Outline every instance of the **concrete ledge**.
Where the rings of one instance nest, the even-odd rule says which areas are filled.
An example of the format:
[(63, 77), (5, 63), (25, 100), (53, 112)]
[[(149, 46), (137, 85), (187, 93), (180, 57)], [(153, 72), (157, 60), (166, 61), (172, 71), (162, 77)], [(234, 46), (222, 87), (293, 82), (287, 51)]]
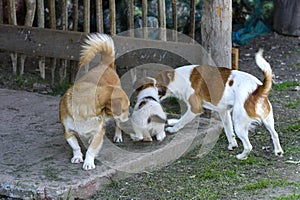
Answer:
[[(217, 139), (221, 132), (220, 121), (206, 118), (199, 118), (190, 123), (181, 131), (175, 134), (167, 135), (167, 139), (160, 143), (156, 141), (149, 143), (135, 143), (130, 140), (128, 135), (124, 134), (124, 143), (116, 145), (111, 142), (112, 137), (113, 125), (109, 126), (102, 150), (96, 163), (96, 169), (91, 171), (84, 171), (79, 164), (71, 164), (70, 159), (72, 154), (71, 149), (63, 137), (63, 131), (58, 116), (58, 110), (59, 98), (19, 91), (0, 89), (0, 166), (1, 170), (0, 179), (0, 194), (16, 198), (28, 199), (37, 198), (43, 199), (72, 198), (87, 198), (102, 188), (114, 178), (118, 178), (121, 173), (117, 172), (133, 173), (152, 169), (169, 163), (176, 159), (191, 149), (196, 145), (202, 144), (211, 144)], [(130, 131), (130, 126), (124, 124), (124, 132)], [(202, 145), (204, 149), (209, 146)]]

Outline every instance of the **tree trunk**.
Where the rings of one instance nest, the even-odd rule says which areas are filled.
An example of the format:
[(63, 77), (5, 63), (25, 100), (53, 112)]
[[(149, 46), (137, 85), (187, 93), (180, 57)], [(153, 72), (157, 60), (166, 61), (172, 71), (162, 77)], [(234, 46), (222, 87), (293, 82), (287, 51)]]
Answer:
[(207, 0), (203, 1), (202, 14), (203, 14), (202, 19), (201, 25), (202, 45), (207, 51), (211, 56), (217, 66), (228, 67), (226, 68), (231, 68), (231, 56), (232, 42), (231, 38), (232, 28), (232, 0)]

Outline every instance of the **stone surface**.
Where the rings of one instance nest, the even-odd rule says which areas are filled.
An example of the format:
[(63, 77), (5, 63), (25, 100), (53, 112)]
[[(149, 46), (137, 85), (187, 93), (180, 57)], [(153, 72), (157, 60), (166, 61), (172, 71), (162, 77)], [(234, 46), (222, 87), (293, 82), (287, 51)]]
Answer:
[[(119, 178), (122, 173), (117, 172), (126, 172), (127, 176), (128, 174), (152, 169), (169, 163), (176, 159), (202, 141), (210, 140), (209, 144), (211, 145), (219, 135), (221, 131), (220, 122), (213, 119), (205, 118), (199, 118), (190, 123), (181, 131), (175, 134), (167, 134), (167, 138), (162, 142), (154, 141), (150, 143), (136, 142), (132, 142), (129, 137), (130, 125), (126, 124), (123, 127), (124, 133), (124, 143), (115, 145), (111, 140), (113, 136), (113, 123), (109, 122), (103, 147), (96, 162), (96, 169), (89, 171), (84, 171), (81, 164), (70, 164), (72, 153), (71, 149), (63, 137), (63, 130), (59, 121), (58, 113), (59, 97), (52, 97), (29, 92), (0, 89), (0, 166), (1, 170), (0, 177), (0, 194), (5, 196), (26, 199), (38, 198), (42, 199), (73, 198), (77, 197), (86, 198), (102, 188), (114, 178)], [(211, 137), (204, 137), (209, 134)]]

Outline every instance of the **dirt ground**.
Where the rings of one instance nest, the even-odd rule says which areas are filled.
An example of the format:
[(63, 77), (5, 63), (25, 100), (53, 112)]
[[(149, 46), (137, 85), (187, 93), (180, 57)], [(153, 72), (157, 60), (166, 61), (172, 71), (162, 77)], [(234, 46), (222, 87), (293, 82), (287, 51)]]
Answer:
[[(263, 75), (255, 64), (254, 55), (258, 48), (263, 48), (265, 57), (270, 63), (274, 72), (274, 83), (273, 90), (270, 97), (274, 110), (274, 114), (276, 126), (281, 138), (283, 149), (287, 152), (287, 157), (276, 164), (277, 169), (281, 170), (281, 174), (299, 185), (295, 188), (299, 191), (292, 194), (299, 195), (300, 179), (299, 181), (300, 168), (300, 130), (299, 126), (300, 122), (300, 94), (299, 90), (300, 74), (300, 39), (293, 37), (283, 36), (272, 32), (267, 35), (256, 38), (247, 45), (239, 47), (239, 70), (248, 72), (256, 76), (261, 80)], [(39, 78), (37, 60), (33, 58), (26, 59), (25, 73), (23, 77), (13, 75), (8, 52), (0, 52), (0, 88), (5, 88), (19, 90), (23, 90), (45, 94), (49, 94), (60, 95), (61, 89), (57, 92), (57, 87), (50, 87), (50, 69), (47, 67), (47, 78), (45, 81)], [(136, 176), (107, 189), (105, 194), (100, 192), (98, 197), (105, 198), (114, 193), (114, 197), (120, 197), (126, 188), (128, 184), (147, 179), (149, 174)], [(255, 136), (252, 142), (256, 143), (254, 146), (261, 148), (257, 154), (271, 162), (277, 162), (272, 158), (267, 158), (275, 155), (270, 153), (272, 149), (269, 139), (261, 139)], [(274, 187), (271, 191), (261, 191), (256, 194), (251, 194), (250, 199), (268, 199), (264, 194), (274, 193)], [(128, 195), (124, 199), (135, 197), (134, 199), (144, 198), (143, 194), (139, 195), (133, 189), (132, 193), (128, 191)], [(286, 192), (283, 186), (280, 190), (276, 190), (279, 196), (282, 194), (291, 194), (288, 186)], [(225, 195), (214, 199), (231, 199)], [(152, 196), (154, 198), (164, 194), (165, 190), (162, 193)], [(168, 192), (169, 196), (173, 195), (172, 190)], [(148, 194), (146, 188), (144, 195)], [(152, 188), (148, 186), (148, 191)], [(118, 193), (120, 189), (124, 190)]]

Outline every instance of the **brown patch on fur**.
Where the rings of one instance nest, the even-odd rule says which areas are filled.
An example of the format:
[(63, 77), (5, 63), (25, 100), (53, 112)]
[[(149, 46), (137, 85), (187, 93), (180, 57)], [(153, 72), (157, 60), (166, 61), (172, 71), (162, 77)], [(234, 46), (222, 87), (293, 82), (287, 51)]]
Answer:
[(194, 113), (201, 113), (203, 112), (202, 101), (201, 103), (201, 98), (198, 97), (200, 96), (198, 96), (194, 94), (190, 96), (189, 99), (189, 103), (191, 106), (191, 111)]
[(153, 79), (147, 77), (145, 78), (144, 78), (135, 82), (133, 86), (133, 87), (137, 93), (138, 92), (139, 92), (147, 88), (151, 87), (155, 87), (155, 83)]
[(175, 70), (164, 70), (166, 71), (162, 71), (156, 76), (158, 91), (159, 91), (159, 95), (163, 96), (163, 94), (164, 96), (167, 90), (167, 86), (168, 86), (170, 82), (174, 81), (174, 78)]
[[(271, 109), (271, 107), (268, 101), (268, 95), (272, 87), (272, 73), (269, 73), (265, 71), (264, 74), (265, 78), (263, 82), (263, 85), (258, 85), (256, 89), (256, 90), (249, 95), (244, 104), (244, 107), (249, 117), (254, 118), (265, 118), (269, 113)], [(257, 109), (260, 109), (260, 113), (264, 114), (260, 117), (259, 115)]]
[(233, 85), (234, 81), (232, 80), (229, 81), (229, 86), (231, 87)]
[[(230, 75), (232, 70), (227, 68), (218, 67), (206, 66), (197, 66), (199, 67), (195, 67), (191, 73), (190, 78), (191, 85), (194, 90), (195, 90), (195, 94), (198, 98), (197, 102), (201, 104), (203, 100), (204, 101), (212, 103), (213, 105), (217, 105), (222, 97), (225, 87), (225, 85)], [(200, 109), (198, 108), (198, 110), (202, 110)]]
[(146, 101), (141, 101), (138, 107), (138, 109), (140, 109), (148, 102)]
[[(262, 94), (263, 92), (262, 87), (263, 87), (262, 85), (258, 85), (257, 89), (251, 94), (249, 95), (244, 104), (244, 107), (249, 117), (254, 118), (265, 118), (269, 113), (271, 109), (271, 107), (269, 103), (268, 98), (263, 96)], [(259, 108), (260, 112), (261, 113), (263, 114), (261, 115), (259, 115), (258, 110)]]

